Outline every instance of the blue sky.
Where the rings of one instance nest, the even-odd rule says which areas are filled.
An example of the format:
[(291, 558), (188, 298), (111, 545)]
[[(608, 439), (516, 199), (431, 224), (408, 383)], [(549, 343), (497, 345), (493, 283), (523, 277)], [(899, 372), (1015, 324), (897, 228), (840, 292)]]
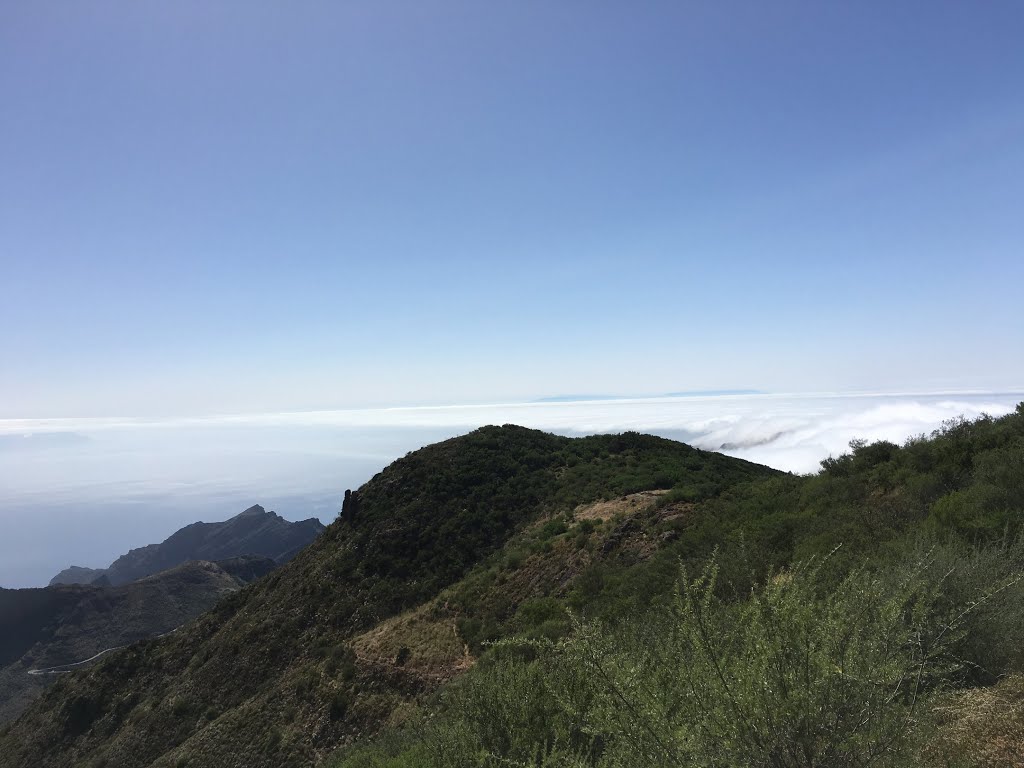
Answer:
[(518, 399), (570, 392), (657, 393), (692, 388), (754, 388), (773, 391), (1007, 389), (1024, 387), (1024, 214), (1024, 6), (1017, 2), (399, 3), (4, 3), (0, 11), (0, 417), (159, 415)]

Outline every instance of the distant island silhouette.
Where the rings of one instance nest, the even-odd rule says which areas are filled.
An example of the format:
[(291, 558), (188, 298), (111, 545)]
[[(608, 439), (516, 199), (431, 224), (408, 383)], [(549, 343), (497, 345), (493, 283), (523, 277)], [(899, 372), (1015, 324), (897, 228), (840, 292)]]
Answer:
[(614, 400), (649, 399), (669, 397), (698, 397), (744, 395), (759, 395), (768, 394), (764, 391), (752, 389), (723, 389), (719, 390), (693, 390), (651, 395), (621, 395), (599, 394), (575, 394), (559, 395), (540, 398), (532, 401), (534, 403), (548, 403)]

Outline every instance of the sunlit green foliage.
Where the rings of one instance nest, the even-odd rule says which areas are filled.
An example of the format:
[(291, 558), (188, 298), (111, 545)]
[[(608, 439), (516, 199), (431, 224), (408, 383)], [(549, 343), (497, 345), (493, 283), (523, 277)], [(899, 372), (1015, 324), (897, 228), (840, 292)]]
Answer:
[(991, 549), (976, 553), (957, 546), (941, 546), (881, 569), (859, 568), (836, 580), (830, 560), (811, 562), (774, 575), (742, 600), (722, 600), (716, 587), (720, 572), (714, 560), (697, 579), (683, 575), (671, 603), (615, 630), (594, 623), (578, 623), (572, 636), (562, 641), (512, 640), (497, 645), (481, 667), (445, 694), (436, 718), (410, 728), (401, 740), (366, 748), (338, 762), (339, 768), (416, 764), (436, 768), (469, 768), (473, 766), (586, 766), (610, 768), (697, 766), (797, 768), (815, 766), (908, 766), (920, 764), (922, 743), (933, 727), (930, 702), (937, 694), (965, 682), (984, 655), (1003, 673), (1018, 662), (977, 644), (977, 634), (1003, 645), (1002, 654), (1016, 646), (1012, 638), (999, 636), (999, 622), (1008, 617), (1019, 626), (1024, 617), (1024, 591), (1013, 572), (1019, 567), (1019, 552)]
[[(597, 766), (775, 766), (948, 765), (938, 753), (921, 749), (942, 723), (934, 707), (950, 691), (994, 682), (1024, 670), (1024, 650), (1017, 641), (1024, 626), (1024, 593), (1018, 581), (1024, 562), (1018, 539), (1024, 512), (1024, 405), (1011, 417), (950, 422), (929, 437), (912, 438), (905, 444), (853, 442), (850, 454), (824, 461), (821, 473), (810, 477), (778, 476), (736, 483), (701, 500), (699, 511), (670, 524), (638, 522), (657, 534), (671, 532), (671, 543), (642, 559), (606, 553), (580, 572), (562, 598), (547, 597), (508, 607), (493, 586), (497, 565), (479, 567), (454, 593), (483, 658), (473, 672), (424, 709), (423, 719), (339, 759), (338, 766)], [(554, 519), (538, 531), (540, 537), (580, 536)], [(669, 505), (690, 500), (689, 490), (679, 487), (661, 500)], [(511, 550), (502, 562), (514, 568), (530, 568), (530, 561)], [(679, 580), (680, 566), (701, 577)]]

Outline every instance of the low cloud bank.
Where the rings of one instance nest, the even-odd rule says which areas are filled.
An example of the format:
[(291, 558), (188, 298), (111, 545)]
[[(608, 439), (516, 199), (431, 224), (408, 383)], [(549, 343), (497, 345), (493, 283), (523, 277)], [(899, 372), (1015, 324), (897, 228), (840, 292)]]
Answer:
[(863, 439), (869, 441), (886, 440), (899, 444), (914, 436), (930, 434), (948, 420), (960, 417), (973, 419), (985, 414), (1000, 416), (1012, 412), (1017, 401), (1009, 399), (949, 400), (945, 399), (933, 401), (903, 400), (871, 404), (863, 401), (838, 401), (830, 411), (801, 414), (785, 411), (753, 415), (731, 422), (713, 424), (692, 442), (699, 447), (722, 452), (785, 470), (804, 473), (817, 470), (823, 458), (844, 454), (853, 439)]
[[(680, 398), (619, 399), (602, 401), (554, 402), (277, 413), (181, 419), (76, 419), (0, 421), (0, 436), (74, 431), (79, 441), (85, 434), (107, 444), (126, 434), (141, 449), (175, 444), (182, 436), (202, 433), (211, 458), (221, 449), (226, 457), (249, 449), (249, 438), (241, 436), (257, 430), (268, 439), (263, 448), (303, 453), (306, 447), (347, 456), (373, 453), (383, 459), (395, 450), (410, 451), (433, 439), (458, 434), (484, 425), (511, 423), (569, 435), (630, 431), (650, 432), (795, 472), (814, 471), (822, 459), (843, 453), (852, 439), (903, 441), (912, 436), (930, 433), (948, 420), (962, 416), (970, 420), (986, 413), (995, 417), (1011, 412), (1024, 393), (974, 393), (970, 394), (896, 394), (738, 395)], [(370, 445), (386, 444), (383, 450), (369, 451)], [(4, 440), (8, 448), (20, 441)]]
[(484, 425), (512, 423), (564, 434), (578, 435), (631, 430), (649, 432), (789, 471), (814, 472), (822, 459), (844, 453), (852, 439), (889, 440), (900, 444), (910, 437), (931, 432), (948, 420), (960, 417), (973, 419), (985, 414), (996, 416), (1008, 414), (1024, 396), (1017, 392), (955, 395), (754, 395), (595, 401), (318, 412), (235, 418), (236, 423), (371, 429), (375, 428), (447, 430), (453, 434)]
[[(635, 407), (590, 414), (585, 427), (572, 427), (571, 432), (600, 432), (630, 429), (649, 432), (684, 441), (706, 450), (714, 450), (789, 471), (803, 473), (816, 471), (822, 459), (844, 453), (852, 439), (888, 440), (899, 444), (911, 437), (932, 432), (948, 420), (960, 417), (973, 419), (985, 414), (999, 416), (1012, 412), (1020, 396), (969, 396), (956, 399), (936, 396), (820, 397), (781, 397), (715, 398), (682, 406), (660, 403), (656, 406), (638, 403)], [(555, 419), (538, 418), (534, 425), (562, 431), (566, 425), (561, 415)]]
[(79, 419), (0, 421), (0, 586), (38, 585), (70, 563), (104, 567), (119, 551), (159, 540), (194, 520), (222, 520), (257, 502), (293, 520), (315, 515), (328, 523), (335, 515), (344, 489), (359, 486), (389, 462), (424, 445), (485, 425), (512, 423), (568, 435), (627, 431), (649, 432), (800, 474), (815, 471), (823, 458), (843, 454), (852, 439), (903, 441), (912, 436), (929, 433), (951, 418), (1009, 414), (1024, 393), (956, 395), (753, 395), (285, 413), (189, 419)]

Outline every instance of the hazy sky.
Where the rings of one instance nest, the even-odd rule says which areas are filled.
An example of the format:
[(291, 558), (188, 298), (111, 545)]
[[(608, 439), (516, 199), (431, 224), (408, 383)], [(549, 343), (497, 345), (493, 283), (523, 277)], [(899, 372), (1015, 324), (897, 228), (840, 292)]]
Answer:
[(180, 414), (526, 398), (563, 392), (656, 393), (690, 388), (751, 387), (773, 391), (1003, 389), (1024, 386), (1024, 43), (1024, 4), (1008, 2), (523, 2), (94, 2), (0, 4), (0, 417)]

